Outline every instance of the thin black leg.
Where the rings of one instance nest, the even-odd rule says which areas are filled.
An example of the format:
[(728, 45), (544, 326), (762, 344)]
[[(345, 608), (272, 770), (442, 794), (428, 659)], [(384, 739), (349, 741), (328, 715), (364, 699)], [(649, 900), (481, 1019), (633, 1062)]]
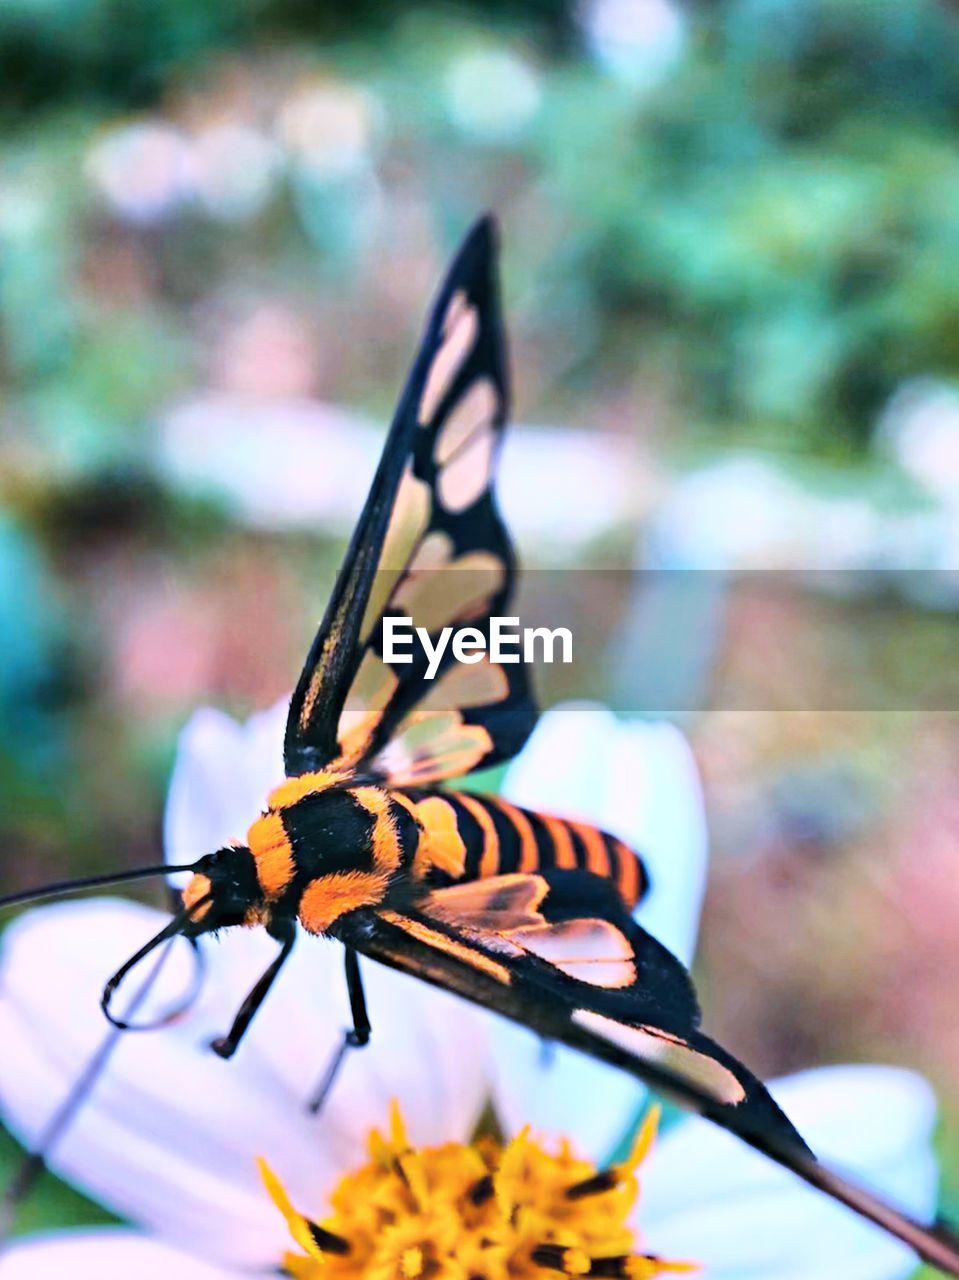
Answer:
[(255, 1015), (266, 997), (274, 981), (293, 948), (296, 936), (296, 922), (291, 921), (271, 926), (271, 935), (282, 943), (280, 952), (252, 989), (237, 1014), (227, 1035), (213, 1040), (210, 1046), (217, 1055), (225, 1059), (232, 1057)]
[(353, 1027), (344, 1033), (343, 1040), (334, 1053), (308, 1107), (311, 1114), (319, 1114), (334, 1083), (347, 1052), (352, 1048), (362, 1048), (369, 1043), (372, 1029), (369, 1020), (357, 953), (352, 947), (345, 946), (345, 970)]
[(345, 945), (345, 971), (353, 1024), (353, 1028), (346, 1033), (346, 1043), (351, 1047), (363, 1047), (369, 1042), (372, 1030), (369, 1020), (359, 964), (358, 956), (353, 948)]

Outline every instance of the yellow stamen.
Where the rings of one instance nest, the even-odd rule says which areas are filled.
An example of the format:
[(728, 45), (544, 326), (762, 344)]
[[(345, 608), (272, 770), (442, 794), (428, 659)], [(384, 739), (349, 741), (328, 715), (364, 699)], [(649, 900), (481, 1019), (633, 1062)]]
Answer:
[(258, 1158), (257, 1163), (261, 1177), (271, 1198), (285, 1219), (294, 1240), (311, 1257), (321, 1264), (325, 1262), (325, 1256), (315, 1243), (306, 1219), (295, 1209), (288, 1197), (282, 1184), (264, 1159)]
[(453, 1143), (413, 1150), (398, 1107), (393, 1105), (387, 1133), (371, 1132), (368, 1163), (344, 1176), (331, 1195), (329, 1216), (314, 1224), (295, 1209), (270, 1168), (260, 1160), (260, 1170), (268, 1190), (305, 1256), (286, 1255), (284, 1270), (300, 1280), (424, 1280), (540, 1280), (588, 1276), (593, 1270), (637, 1280), (697, 1269), (694, 1263), (670, 1261), (639, 1253), (629, 1219), (638, 1194), (636, 1172), (653, 1144), (659, 1111), (652, 1109), (641, 1127), (628, 1160), (603, 1172), (575, 1156), (566, 1141), (550, 1153), (524, 1130), (504, 1147), (486, 1137), (471, 1145)]
[(563, 1259), (564, 1269), (569, 1276), (580, 1276), (585, 1275), (589, 1272), (592, 1260), (589, 1254), (580, 1249), (567, 1249)]
[(426, 1208), (430, 1198), (430, 1189), (421, 1160), (417, 1154), (412, 1151), (402, 1156), (397, 1156), (397, 1164), (408, 1184), (411, 1192), (416, 1201), (418, 1209), (422, 1210)]
[(395, 1148), (406, 1150), (409, 1146), (409, 1141), (402, 1115), (397, 1099), (392, 1099), (390, 1105), (390, 1141)]
[(644, 1118), (633, 1144), (631, 1151), (625, 1162), (620, 1166), (624, 1173), (631, 1174), (644, 1162), (651, 1150), (656, 1138), (661, 1114), (661, 1107), (655, 1103), (649, 1110)]
[(665, 1274), (687, 1274), (700, 1270), (700, 1265), (694, 1262), (684, 1261), (672, 1261), (656, 1258), (650, 1258), (638, 1256), (629, 1259), (626, 1270), (629, 1280), (648, 1280), (652, 1277)]
[(401, 1271), (406, 1280), (417, 1280), (422, 1274), (424, 1267), (424, 1259), (423, 1250), (417, 1246), (405, 1249), (401, 1257)]

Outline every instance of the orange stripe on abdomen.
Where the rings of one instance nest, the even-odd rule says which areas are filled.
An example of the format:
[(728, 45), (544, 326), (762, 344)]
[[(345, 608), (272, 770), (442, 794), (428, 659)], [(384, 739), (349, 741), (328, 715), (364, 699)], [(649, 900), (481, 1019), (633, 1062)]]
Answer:
[(563, 820), (550, 816), (540, 814), (537, 815), (547, 831), (553, 846), (554, 864), (557, 869), (576, 869), (578, 865), (570, 827)]
[(492, 817), (482, 801), (464, 793), (456, 793), (456, 800), (476, 821), (481, 831), (483, 839), (483, 846), (478, 869), (478, 878), (484, 878), (500, 874), (500, 848), (499, 839)]
[(609, 849), (615, 861), (616, 872), (614, 878), (618, 889), (626, 904), (631, 907), (639, 901), (641, 887), (640, 862), (633, 850), (616, 838), (608, 837)]
[(493, 803), (515, 829), (519, 839), (519, 858), (516, 870), (521, 873), (530, 873), (539, 869), (540, 859), (536, 839), (527, 813), (499, 796), (489, 796), (486, 801)]
[(606, 878), (611, 874), (610, 860), (606, 844), (602, 834), (598, 829), (582, 822), (571, 821), (567, 824), (579, 839), (584, 849), (586, 857), (585, 869), (596, 875)]
[(407, 812), (416, 824), (419, 834), (411, 869), (415, 879), (424, 879), (434, 867), (455, 880), (462, 878), (465, 866), (466, 846), (459, 829), (456, 809), (449, 795), (429, 794), (418, 800), (400, 791), (390, 792), (393, 800)]

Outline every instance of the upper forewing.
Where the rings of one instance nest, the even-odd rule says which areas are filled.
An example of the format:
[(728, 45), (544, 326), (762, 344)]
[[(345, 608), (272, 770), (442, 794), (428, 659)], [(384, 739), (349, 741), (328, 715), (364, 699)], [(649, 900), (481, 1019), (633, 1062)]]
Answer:
[(488, 639), (491, 616), (508, 612), (514, 580), (514, 556), (492, 492), (495, 465), (508, 407), (506, 363), (495, 271), (495, 245), (491, 223), (484, 219), (466, 239), (441, 290), (385, 446), (383, 457), (328, 609), (291, 703), (286, 739), (287, 773), (301, 773), (339, 761), (341, 767), (377, 774), (394, 785), (427, 783), (514, 755), (530, 732), (537, 715), (520, 664), (451, 665), (449, 652), (434, 680), (426, 680), (426, 656), (414, 645), (409, 663), (384, 660), (384, 617), (403, 615), (434, 638), (447, 626), (473, 625)]

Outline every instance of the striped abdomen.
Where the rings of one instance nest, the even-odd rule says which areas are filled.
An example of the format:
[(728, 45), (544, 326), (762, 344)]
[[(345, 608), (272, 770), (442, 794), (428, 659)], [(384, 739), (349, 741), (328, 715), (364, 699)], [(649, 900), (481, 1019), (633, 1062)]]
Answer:
[(391, 791), (391, 797), (414, 815), (421, 832), (413, 865), (414, 874), (444, 884), (512, 873), (554, 869), (583, 869), (613, 881), (627, 905), (634, 906), (649, 885), (640, 857), (619, 839), (585, 823), (558, 818), (523, 809), (498, 797), (456, 792), (429, 793)]

